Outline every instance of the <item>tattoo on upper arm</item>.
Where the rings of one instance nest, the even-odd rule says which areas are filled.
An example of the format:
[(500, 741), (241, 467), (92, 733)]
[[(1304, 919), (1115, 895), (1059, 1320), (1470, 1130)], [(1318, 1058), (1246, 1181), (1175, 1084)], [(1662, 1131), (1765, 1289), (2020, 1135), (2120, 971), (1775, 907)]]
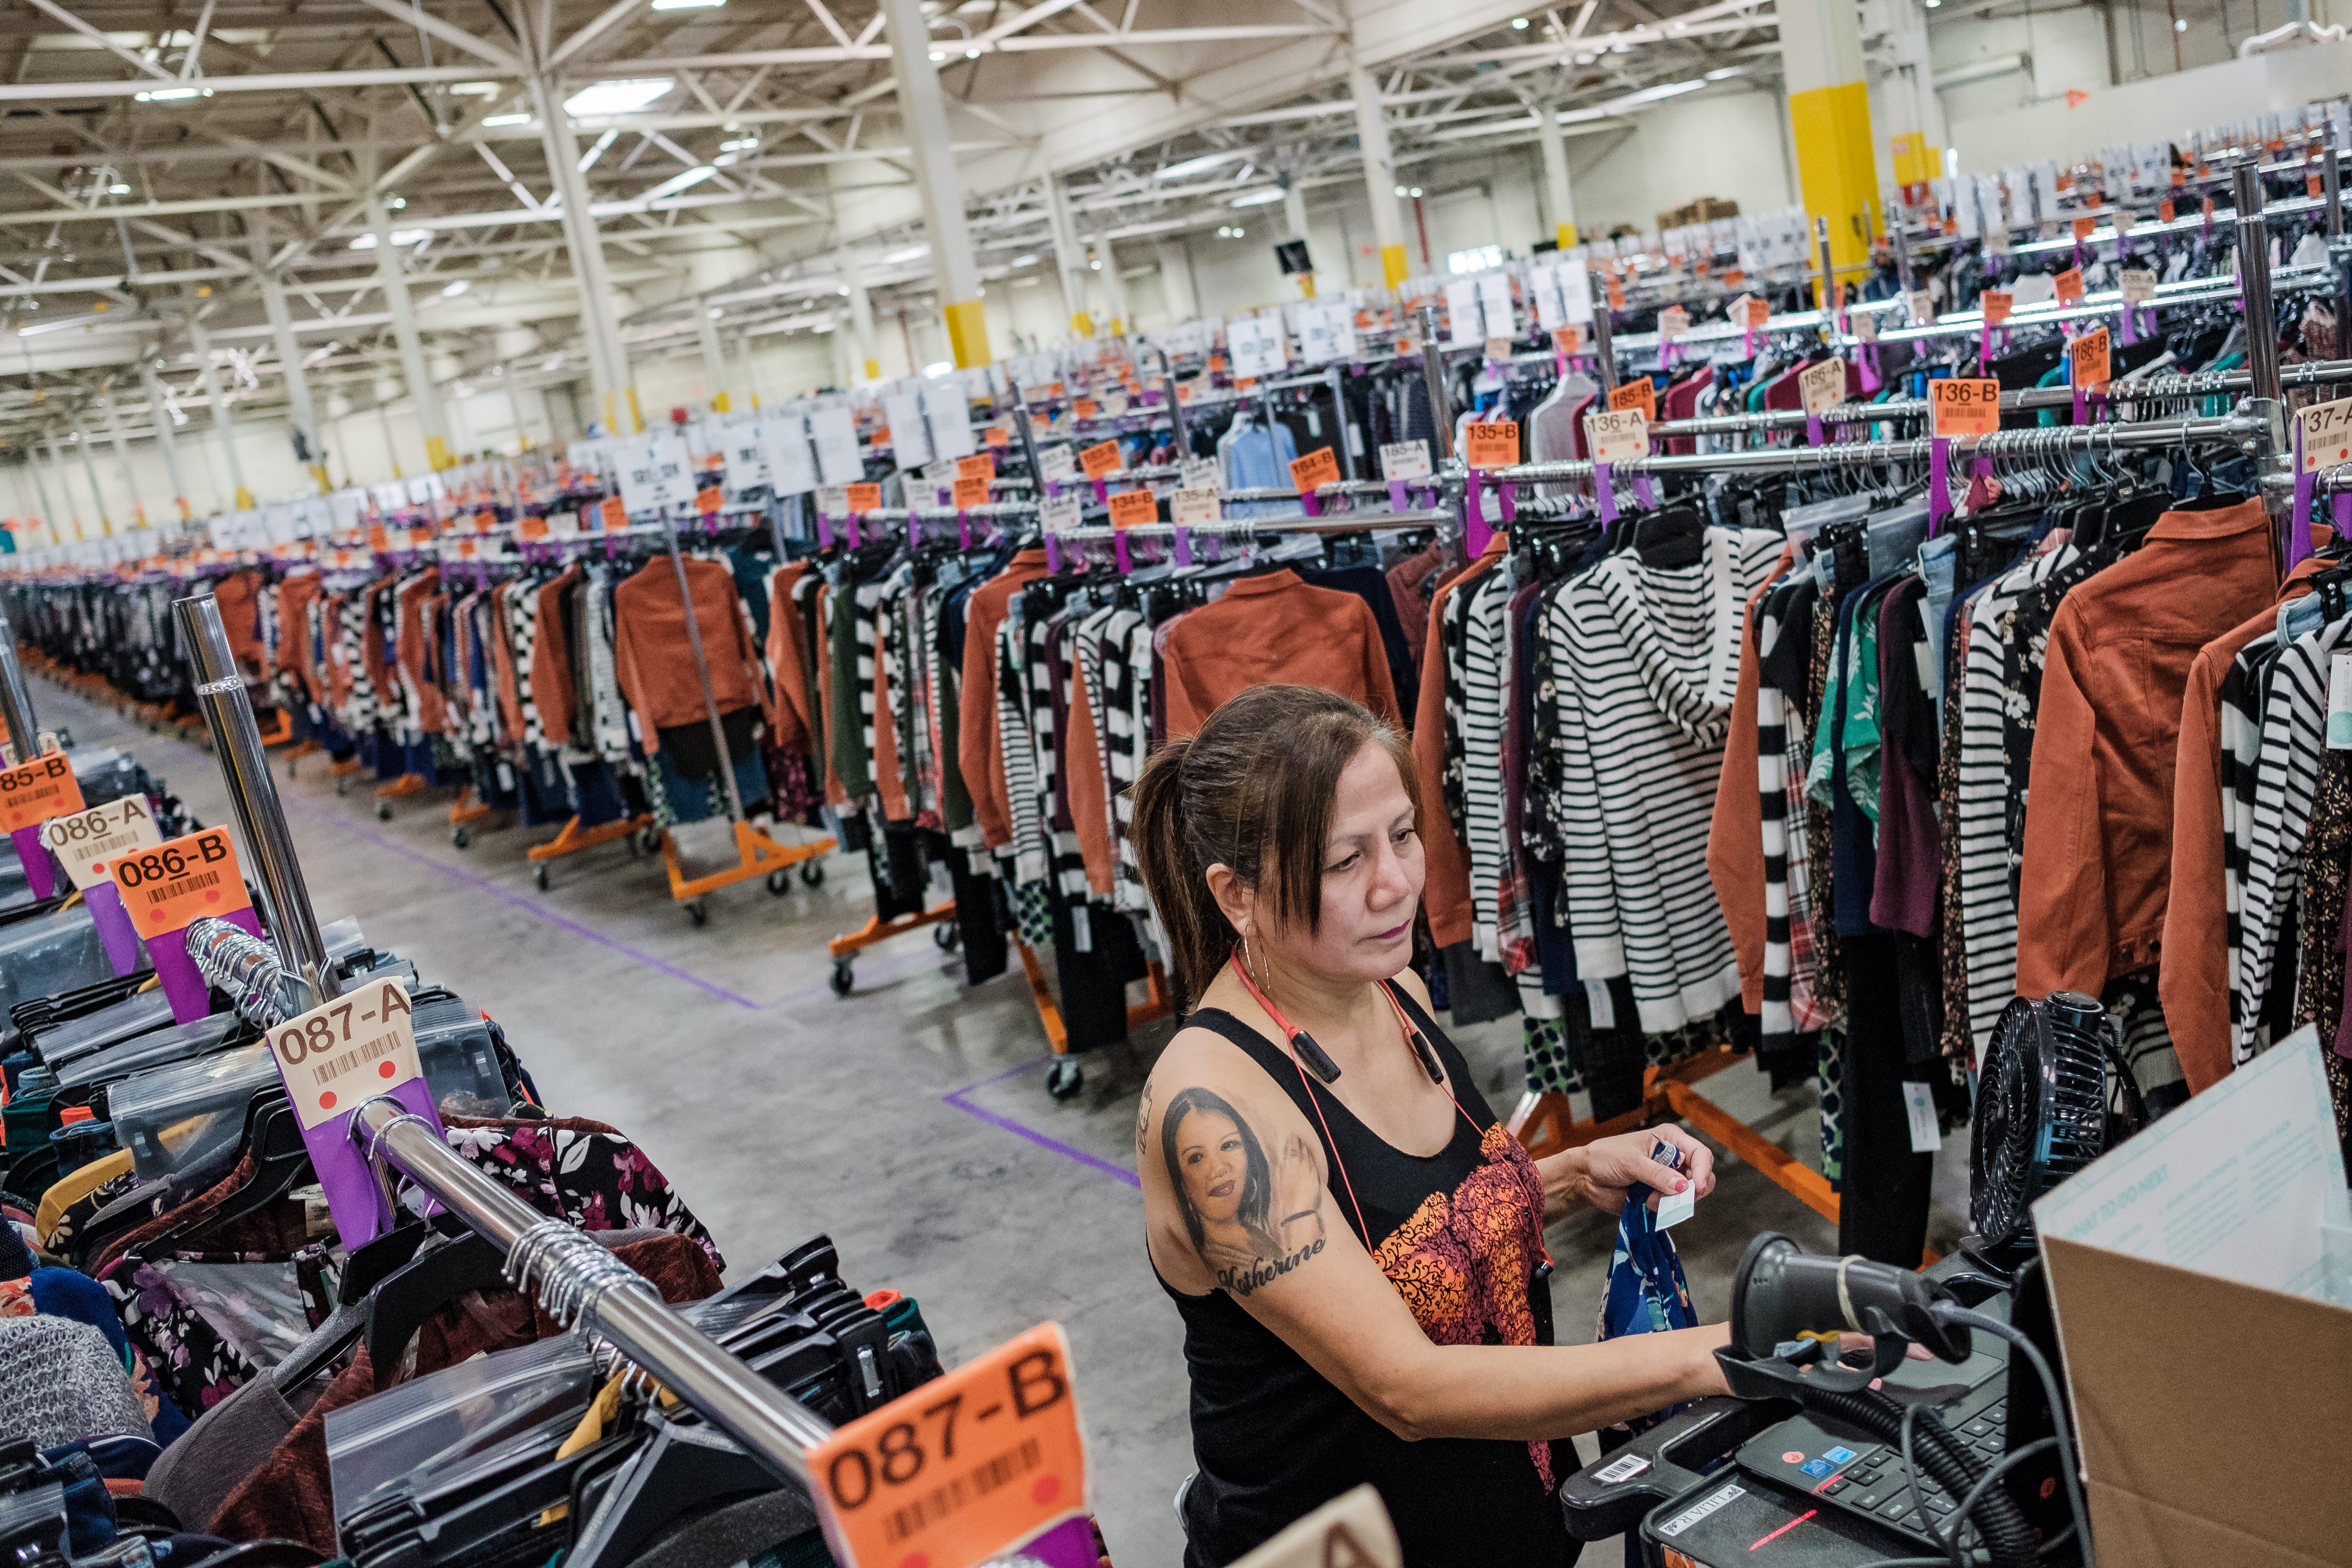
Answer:
[(1154, 1092), (1153, 1086), (1148, 1079), (1141, 1093), (1136, 1127), (1136, 1138), (1137, 1156), (1139, 1168), (1146, 1155), (1148, 1133), (1150, 1121)]
[(1321, 1211), (1326, 1190), (1317, 1152), (1307, 1139), (1291, 1133), (1274, 1150), (1228, 1101), (1207, 1089), (1193, 1086), (1171, 1097), (1162, 1116), (1160, 1142), (1173, 1194), (1192, 1244), (1224, 1289), (1244, 1298), (1311, 1259), (1327, 1245)]

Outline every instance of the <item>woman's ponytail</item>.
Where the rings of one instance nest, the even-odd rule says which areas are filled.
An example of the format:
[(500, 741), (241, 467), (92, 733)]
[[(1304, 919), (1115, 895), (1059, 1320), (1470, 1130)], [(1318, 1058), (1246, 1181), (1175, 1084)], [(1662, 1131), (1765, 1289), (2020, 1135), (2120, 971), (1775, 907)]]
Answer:
[(1175, 973), (1177, 1013), (1189, 1013), (1232, 951), (1235, 935), (1211, 895), (1202, 868), (1194, 867), (1187, 819), (1184, 767), (1196, 742), (1188, 735), (1171, 742), (1150, 756), (1129, 792), (1133, 806), (1130, 839), (1137, 848), (1142, 878), (1167, 941)]

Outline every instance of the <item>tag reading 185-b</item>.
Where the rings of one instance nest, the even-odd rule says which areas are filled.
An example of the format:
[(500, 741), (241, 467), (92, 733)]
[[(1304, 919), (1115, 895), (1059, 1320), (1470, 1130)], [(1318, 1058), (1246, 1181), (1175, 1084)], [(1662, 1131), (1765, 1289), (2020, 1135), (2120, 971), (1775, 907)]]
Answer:
[(222, 916), (251, 906), (227, 828), (214, 826), (112, 860), (111, 874), (140, 937), (150, 942), (206, 915)]
[(403, 985), (384, 980), (366, 984), (272, 1029), (267, 1037), (289, 1100), (306, 1131), (422, 1076), (414, 1032), (412, 1008)]
[(1013, 1548), (1087, 1507), (1085, 1462), (1066, 1336), (1058, 1324), (1045, 1323), (841, 1428), (810, 1455), (824, 1520), (837, 1557), (856, 1568), (969, 1568)]

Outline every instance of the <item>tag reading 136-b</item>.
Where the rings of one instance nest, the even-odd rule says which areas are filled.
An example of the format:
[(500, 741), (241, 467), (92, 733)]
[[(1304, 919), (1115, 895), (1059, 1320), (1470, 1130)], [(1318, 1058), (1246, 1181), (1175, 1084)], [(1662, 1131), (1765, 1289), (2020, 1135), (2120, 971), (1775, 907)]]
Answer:
[(224, 916), (250, 905), (228, 829), (215, 826), (113, 860), (112, 875), (139, 936), (150, 942), (206, 915)]
[(1996, 378), (1937, 378), (1929, 382), (1933, 434), (1938, 437), (1991, 435), (1998, 429), (2000, 414), (2000, 384)]
[(1066, 1336), (1058, 1325), (1047, 1322), (839, 1429), (810, 1455), (829, 1536), (840, 1560), (857, 1568), (969, 1568), (1017, 1546), (1086, 1507), (1085, 1462)]

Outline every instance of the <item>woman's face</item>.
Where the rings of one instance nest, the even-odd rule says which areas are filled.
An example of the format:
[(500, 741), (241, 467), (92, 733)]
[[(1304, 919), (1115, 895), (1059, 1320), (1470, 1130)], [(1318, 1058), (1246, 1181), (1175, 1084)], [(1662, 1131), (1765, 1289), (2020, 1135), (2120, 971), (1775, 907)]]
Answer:
[(1412, 929), (1426, 871), (1410, 799), (1391, 754), (1381, 745), (1369, 743), (1358, 751), (1339, 778), (1329, 837), (1319, 848), (1322, 859), (1320, 922), (1312, 932), (1302, 924), (1270, 934), (1269, 952), (1278, 968), (1370, 981), (1388, 978), (1407, 966), (1412, 954)]
[(1232, 1222), (1240, 1205), (1247, 1162), (1239, 1129), (1231, 1118), (1209, 1110), (1189, 1110), (1179, 1126), (1177, 1139), (1179, 1165), (1188, 1199), (1195, 1211), (1210, 1223)]

